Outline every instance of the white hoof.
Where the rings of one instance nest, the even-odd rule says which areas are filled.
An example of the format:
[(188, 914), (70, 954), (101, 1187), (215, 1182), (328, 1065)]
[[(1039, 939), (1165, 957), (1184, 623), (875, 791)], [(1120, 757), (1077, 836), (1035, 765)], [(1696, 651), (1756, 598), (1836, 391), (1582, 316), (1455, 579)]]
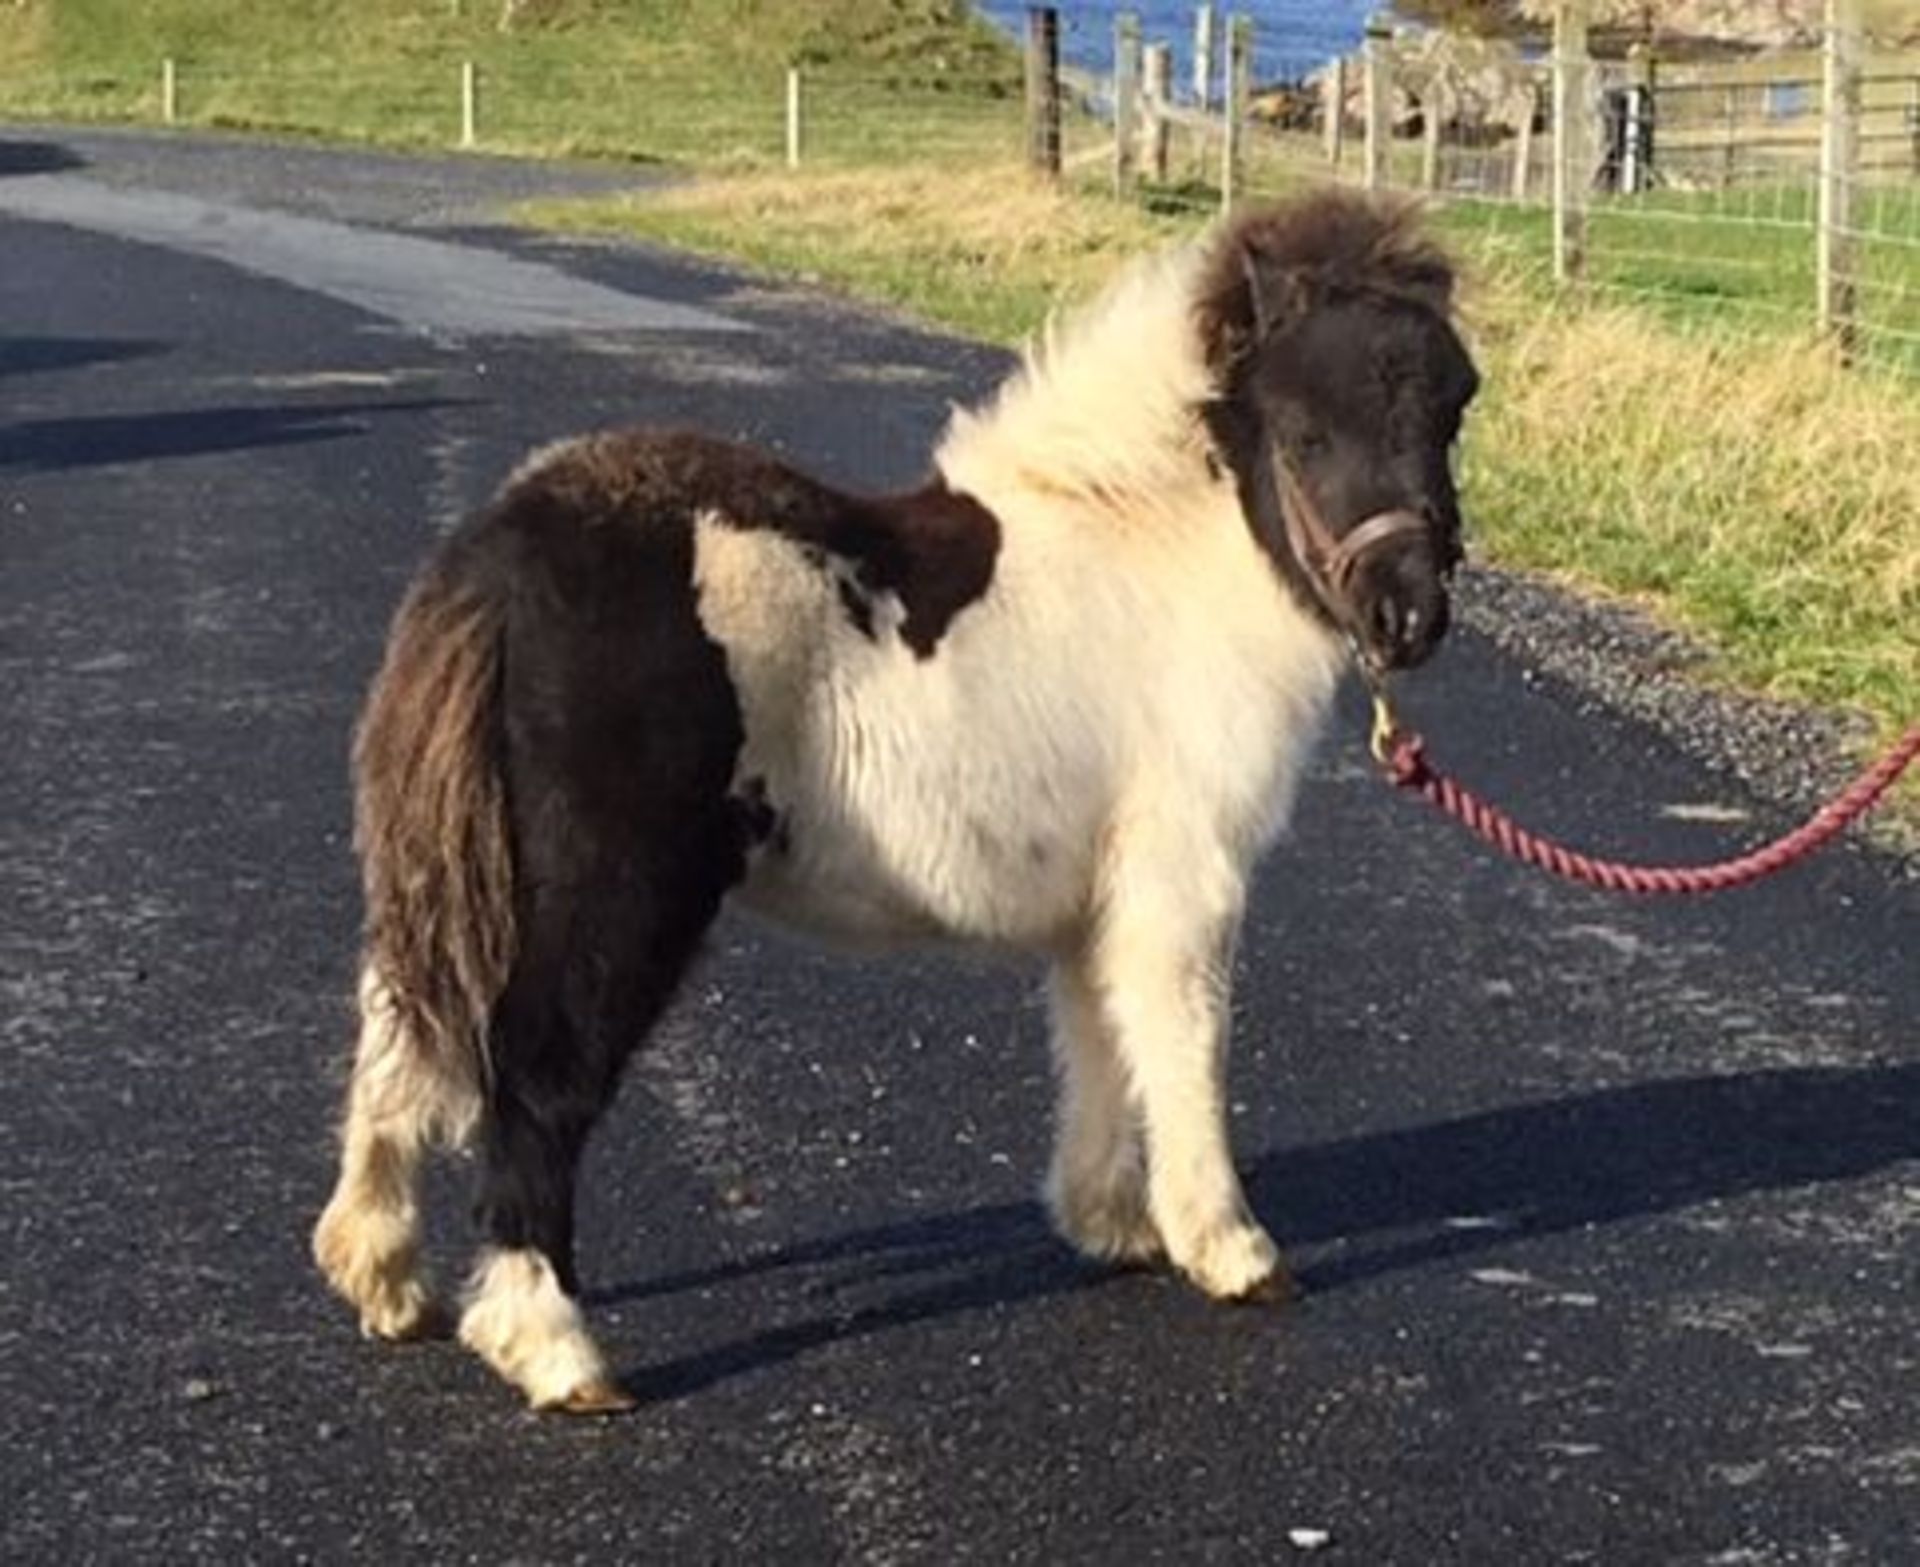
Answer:
[(492, 1251), (484, 1255), (473, 1275), (459, 1329), (460, 1340), (522, 1391), (534, 1409), (600, 1414), (631, 1406), (631, 1400), (615, 1386), (574, 1302), (562, 1289), (547, 1259), (535, 1250)]
[(313, 1258), (331, 1287), (358, 1310), (363, 1335), (398, 1342), (430, 1336), (444, 1325), (427, 1282), (419, 1268), (417, 1231), (411, 1217), (334, 1201), (323, 1214), (313, 1236)]
[(1206, 1295), (1220, 1301), (1282, 1301), (1292, 1296), (1293, 1286), (1274, 1241), (1258, 1225), (1244, 1222), (1219, 1227), (1203, 1235), (1195, 1245), (1172, 1252), (1173, 1263)]

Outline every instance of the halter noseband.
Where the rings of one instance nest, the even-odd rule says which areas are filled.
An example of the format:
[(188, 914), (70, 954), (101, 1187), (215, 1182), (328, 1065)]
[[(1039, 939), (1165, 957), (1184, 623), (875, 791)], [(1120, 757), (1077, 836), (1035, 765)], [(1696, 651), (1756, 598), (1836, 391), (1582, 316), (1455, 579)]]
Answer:
[(1327, 525), (1290, 460), (1276, 447), (1274, 453), (1281, 511), (1289, 547), (1325, 612), (1349, 635), (1358, 638), (1364, 629), (1351, 597), (1353, 579), (1364, 559), (1383, 547), (1413, 535), (1425, 536), (1429, 526), (1423, 515), (1403, 507), (1372, 514), (1343, 536), (1336, 536)]

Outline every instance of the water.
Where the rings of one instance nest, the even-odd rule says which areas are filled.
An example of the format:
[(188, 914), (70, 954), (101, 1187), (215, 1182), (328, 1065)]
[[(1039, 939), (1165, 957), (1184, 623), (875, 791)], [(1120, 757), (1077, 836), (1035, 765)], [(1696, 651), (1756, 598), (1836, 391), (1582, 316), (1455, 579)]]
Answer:
[[(1256, 83), (1299, 78), (1329, 59), (1358, 49), (1368, 16), (1384, 8), (1380, 0), (1243, 0), (1214, 6), (1222, 28), (1229, 12), (1251, 16), (1255, 28), (1254, 77)], [(1193, 0), (1055, 0), (1060, 14), (1062, 62), (1100, 75), (1111, 71), (1114, 14), (1129, 10), (1141, 17), (1143, 40), (1173, 45), (1175, 82), (1183, 94), (1191, 90), (1196, 5)], [(1021, 0), (975, 0), (975, 10), (1017, 37), (1024, 37), (1026, 6)], [(1216, 45), (1216, 63), (1223, 52), (1223, 45)]]

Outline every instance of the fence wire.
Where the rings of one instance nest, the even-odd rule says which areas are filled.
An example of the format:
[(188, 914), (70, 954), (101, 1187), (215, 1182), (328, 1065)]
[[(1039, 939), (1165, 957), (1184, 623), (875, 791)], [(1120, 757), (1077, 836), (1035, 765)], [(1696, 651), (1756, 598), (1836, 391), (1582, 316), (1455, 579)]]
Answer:
[[(346, 75), (317, 65), (235, 68), (187, 59), (137, 75), (105, 72), (61, 79), (0, 74), (0, 106), (10, 114), (224, 125), (362, 135), (385, 141), (526, 153), (643, 157), (721, 167), (1015, 167), (1029, 144), (1023, 85), (1016, 70), (745, 70), (721, 84), (669, 70), (515, 51), (461, 71), (406, 61)], [(1589, 62), (1574, 111), (1588, 156), (1573, 173), (1583, 217), (1583, 285), (1591, 291), (1739, 331), (1806, 330), (1816, 314), (1825, 92), (1817, 55), (1684, 66)], [(1385, 45), (1385, 139), (1368, 167), (1363, 59), (1336, 66), (1255, 32), (1237, 135), (1235, 200), (1285, 192), (1328, 179), (1420, 192), (1436, 203), (1442, 224), (1486, 261), (1530, 279), (1551, 276), (1556, 236), (1551, 200), (1557, 149), (1551, 64), (1473, 46), (1449, 67), (1446, 41), (1402, 36)], [(1843, 185), (1845, 221), (1829, 227), (1851, 257), (1851, 335), (1863, 354), (1920, 375), (1920, 59), (1863, 50), (1855, 166)], [(1183, 60), (1163, 101), (1143, 92), (1134, 123), (1116, 129), (1116, 61), (1062, 79), (1061, 171), (1078, 189), (1112, 189), (1118, 133), (1135, 149), (1127, 198), (1198, 224), (1225, 204), (1229, 53), (1224, 32), (1204, 98)]]

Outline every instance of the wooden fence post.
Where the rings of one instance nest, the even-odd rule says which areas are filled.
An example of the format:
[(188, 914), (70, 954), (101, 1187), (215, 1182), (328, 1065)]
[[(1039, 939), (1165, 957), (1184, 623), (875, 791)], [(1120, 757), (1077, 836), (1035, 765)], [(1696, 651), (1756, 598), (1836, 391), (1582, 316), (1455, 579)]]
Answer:
[(473, 61), (464, 61), (461, 68), (461, 127), (460, 146), (465, 149), (475, 148), (477, 141), (478, 93), (477, 70)]
[(789, 67), (786, 77), (786, 161), (790, 170), (801, 167), (803, 126), (802, 113), (802, 77), (798, 67)]
[(1524, 202), (1529, 196), (1533, 156), (1534, 124), (1539, 108), (1539, 95), (1537, 86), (1529, 84), (1524, 91), (1521, 122), (1517, 125), (1514, 146), (1511, 194), (1515, 202)]
[(1421, 183), (1424, 190), (1431, 191), (1438, 189), (1442, 122), (1447, 108), (1445, 91), (1436, 80), (1429, 85), (1421, 100), (1423, 128)]
[(1061, 99), (1059, 75), (1059, 16), (1055, 6), (1029, 6), (1025, 62), (1028, 167), (1055, 180), (1061, 174)]
[(1115, 133), (1113, 175), (1115, 195), (1123, 197), (1129, 194), (1137, 183), (1138, 165), (1142, 42), (1139, 16), (1131, 11), (1116, 14), (1114, 36), (1113, 111)]
[(1585, 271), (1587, 186), (1589, 162), (1586, 144), (1588, 55), (1587, 0), (1556, 0), (1553, 66), (1553, 161), (1553, 263), (1556, 282), (1567, 283), (1579, 279)]
[(1366, 25), (1364, 52), (1364, 186), (1369, 190), (1377, 190), (1386, 184), (1389, 148), (1392, 81), (1392, 35), (1390, 23), (1385, 17), (1376, 15)]
[(162, 60), (161, 81), (161, 116), (163, 123), (171, 125), (177, 123), (177, 84), (176, 63), (172, 57), (167, 57)]
[(1222, 115), (1221, 207), (1223, 212), (1230, 211), (1244, 182), (1245, 142), (1245, 124), (1251, 88), (1253, 25), (1251, 19), (1243, 15), (1235, 15), (1230, 20), (1227, 33), (1227, 54)]
[(1143, 91), (1145, 115), (1142, 125), (1142, 158), (1150, 179), (1163, 184), (1169, 177), (1170, 125), (1167, 113), (1171, 98), (1172, 80), (1172, 52), (1169, 44), (1157, 43), (1145, 48), (1143, 67)]
[(1203, 113), (1212, 107), (1213, 94), (1215, 42), (1218, 30), (1215, 7), (1211, 4), (1202, 4), (1196, 7), (1195, 18), (1193, 76), (1194, 99), (1199, 108)]
[(1861, 33), (1859, 0), (1826, 0), (1823, 83), (1823, 130), (1821, 146), (1819, 220), (1817, 243), (1818, 324), (1821, 332), (1833, 338), (1845, 358), (1855, 348), (1857, 332), (1856, 244), (1853, 233), (1853, 193), (1859, 170), (1859, 126), (1861, 106)]
[(1336, 168), (1340, 165), (1344, 149), (1345, 109), (1348, 90), (1348, 62), (1344, 56), (1331, 62), (1326, 68), (1322, 78), (1325, 147), (1327, 162)]

